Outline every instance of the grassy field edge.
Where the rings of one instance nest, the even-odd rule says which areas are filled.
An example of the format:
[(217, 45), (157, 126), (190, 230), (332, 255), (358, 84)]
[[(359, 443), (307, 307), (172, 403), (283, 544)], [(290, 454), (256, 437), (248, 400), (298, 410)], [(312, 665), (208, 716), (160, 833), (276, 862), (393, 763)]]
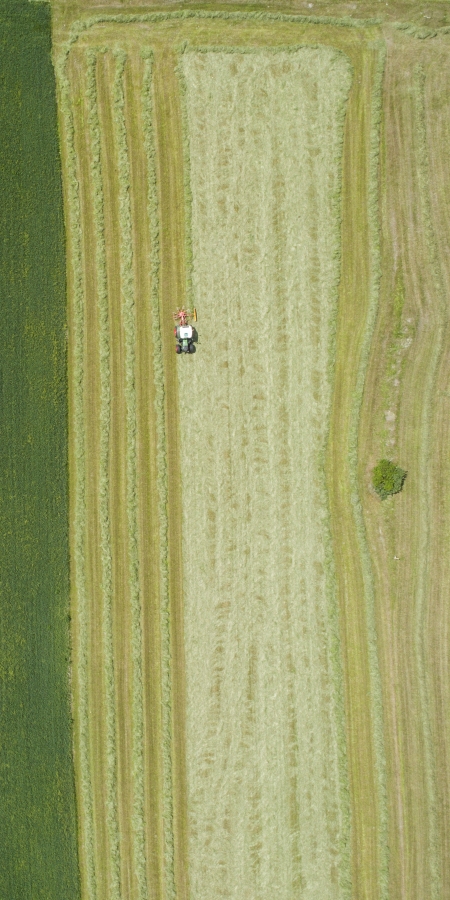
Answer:
[(71, 496), (73, 536), (72, 608), (75, 628), (73, 670), (75, 742), (74, 749), (75, 764), (78, 774), (79, 793), (77, 793), (80, 835), (80, 863), (85, 895), (95, 900), (97, 892), (94, 853), (94, 835), (91, 773), (89, 753), (89, 728), (87, 679), (88, 663), (88, 603), (85, 580), (86, 491), (84, 425), (84, 299), (80, 197), (74, 137), (75, 133), (67, 68), (69, 48), (56, 61), (55, 67), (59, 83), (62, 144), (62, 155), (68, 172), (64, 181), (67, 193), (66, 216), (70, 260), (72, 264), (68, 274), (69, 322), (73, 322), (72, 347), (72, 380), (69, 391), (69, 446), (73, 447), (73, 480), (71, 484)]
[(112, 558), (109, 501), (109, 447), (111, 423), (111, 405), (110, 338), (104, 221), (104, 204), (101, 165), (101, 143), (97, 101), (97, 53), (92, 49), (87, 55), (87, 98), (89, 106), (89, 118), (90, 140), (92, 151), (91, 176), (94, 194), (93, 199), (96, 246), (97, 298), (100, 325), (99, 346), (101, 390), (100, 427), (100, 452), (99, 497), (101, 540), (103, 608), (102, 626), (105, 667), (106, 729), (107, 826), (110, 850), (110, 889), (113, 900), (120, 898), (120, 857), (117, 794), (117, 763), (115, 697), (115, 678), (113, 636), (113, 611)]

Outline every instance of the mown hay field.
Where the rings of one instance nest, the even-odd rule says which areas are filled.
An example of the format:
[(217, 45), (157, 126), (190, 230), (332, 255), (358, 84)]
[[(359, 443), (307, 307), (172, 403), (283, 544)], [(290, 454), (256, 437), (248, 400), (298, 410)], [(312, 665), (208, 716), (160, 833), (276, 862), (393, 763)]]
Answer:
[[(54, 3), (53, 19), (66, 216), (69, 308), (69, 434), (74, 732), (81, 879), (85, 898), (291, 898), (444, 898), (448, 890), (448, 738), (445, 714), (448, 684), (445, 542), (447, 530), (447, 396), (446, 141), (450, 124), (447, 96), (449, 38), (445, 28), (426, 35), (388, 23), (239, 11), (117, 11)], [(179, 360), (174, 353), (171, 312), (182, 303), (197, 306), (199, 341), (196, 354)], [(393, 458), (409, 473), (402, 494), (381, 502), (371, 486), (371, 468), (383, 457)]]

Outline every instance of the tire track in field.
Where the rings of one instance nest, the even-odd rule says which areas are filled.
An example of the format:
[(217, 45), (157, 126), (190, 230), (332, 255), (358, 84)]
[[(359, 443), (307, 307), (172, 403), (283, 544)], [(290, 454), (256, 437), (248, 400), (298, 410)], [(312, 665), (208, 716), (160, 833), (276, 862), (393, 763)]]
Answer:
[(109, 858), (102, 861), (108, 873), (108, 896), (113, 900), (121, 898), (120, 881), (120, 856), (117, 799), (117, 765), (113, 631), (113, 604), (111, 530), (109, 511), (109, 480), (111, 412), (110, 330), (105, 238), (103, 188), (102, 183), (100, 129), (97, 104), (97, 50), (88, 50), (87, 55), (87, 84), (88, 118), (90, 133), (90, 147), (96, 253), (98, 325), (94, 333), (98, 332), (101, 388), (99, 422), (100, 429), (99, 492), (100, 541), (102, 562), (103, 648), (105, 695), (105, 720), (106, 732), (105, 741), (106, 763), (105, 769), (106, 793), (105, 817), (109, 843)]
[[(270, 499), (284, 495), (290, 523), (303, 518), (299, 499), (306, 493), (312, 510), (327, 505), (313, 476), (311, 428), (316, 428), (320, 445), (323, 381), (328, 370), (329, 340), (319, 332), (329, 313), (330, 267), (308, 255), (309, 237), (299, 241), (286, 209), (283, 253), (286, 285), (280, 308), (270, 310), (268, 285), (278, 275), (273, 272), (272, 222), (266, 217), (276, 195), (278, 202), (308, 163), (321, 169), (315, 132), (315, 162), (306, 159), (301, 140), (292, 156), (284, 190), (280, 170), (262, 180), (260, 168), (269, 151), (276, 113), (275, 88), (283, 84), (279, 71), (272, 84), (270, 66), (278, 67), (276, 55), (262, 53), (245, 57), (222, 54), (225, 74), (216, 81), (212, 70), (202, 79), (200, 70), (214, 54), (198, 55), (188, 106), (188, 124), (195, 135), (195, 157), (191, 157), (194, 234), (194, 291), (206, 337), (198, 359), (179, 360), (182, 431), (192, 470), (198, 480), (197, 498), (206, 498), (197, 514), (191, 482), (183, 483), (184, 531), (187, 542), (196, 542), (190, 521), (202, 519), (195, 565), (185, 553), (188, 708), (188, 757), (192, 883), (196, 896), (237, 896), (238, 884), (241, 896), (291, 896), (292, 884), (303, 885), (304, 896), (341, 895), (337, 884), (339, 828), (331, 810), (340, 803), (328, 779), (339, 785), (335, 730), (319, 711), (330, 699), (325, 673), (329, 673), (328, 610), (322, 592), (311, 587), (324, 576), (324, 560), (312, 558), (303, 545), (314, 539), (314, 524), (305, 519), (303, 541), (280, 548), (278, 534), (287, 534), (275, 505), (267, 517)], [(274, 322), (303, 320), (296, 332), (298, 351), (289, 355), (289, 423), (297, 408), (302, 409), (299, 433), (288, 432), (289, 459), (301, 459), (307, 474), (300, 488), (298, 466), (291, 465), (286, 484), (276, 468), (274, 430), (283, 384), (277, 384), (277, 367), (267, 366), (267, 356), (278, 352), (271, 339), (270, 311)], [(294, 730), (289, 730), (289, 756), (298, 772), (297, 785), (283, 769), (284, 754), (275, 753), (268, 737), (272, 728), (281, 734), (286, 716), (292, 726), (291, 694), (281, 663), (288, 646), (297, 685), (301, 670), (304, 689), (295, 701)], [(270, 574), (284, 567), (300, 589), (292, 618), (277, 608), (282, 598)], [(200, 392), (199, 373), (206, 364), (215, 389), (196, 414), (196, 426), (192, 426), (186, 394)], [(298, 218), (309, 223), (313, 219), (315, 197), (297, 187)], [(268, 84), (252, 94), (249, 87), (263, 59), (268, 68)], [(319, 308), (302, 300), (300, 313), (291, 300), (308, 294), (308, 278), (317, 288)], [(277, 840), (285, 816), (300, 824), (300, 834), (287, 832), (281, 853)], [(232, 323), (232, 333), (213, 348), (211, 342), (221, 323)], [(312, 194), (317, 183), (321, 203), (334, 182), (311, 177)], [(260, 128), (252, 110), (272, 104)], [(328, 882), (327, 846), (334, 860), (335, 881)], [(331, 259), (329, 224), (325, 210), (321, 222)], [(247, 772), (244, 759), (254, 748), (256, 767)], [(312, 399), (311, 420), (300, 400), (305, 394)], [(227, 77), (237, 73), (245, 58), (246, 80)], [(327, 110), (327, 89), (321, 84), (320, 103)], [(196, 604), (188, 591), (193, 579), (197, 585)], [(236, 724), (231, 728), (229, 704), (231, 694)], [(218, 128), (218, 89), (224, 103)], [(233, 672), (239, 664), (241, 676), (234, 685)], [(253, 204), (260, 195), (262, 207), (258, 215)], [(199, 240), (208, 243), (209, 252), (199, 250)], [(282, 53), (287, 73), (291, 56)], [(209, 672), (200, 685), (195, 674)], [(211, 823), (204, 838), (202, 820)], [(202, 447), (197, 446), (196, 429), (202, 436)], [(211, 579), (219, 596), (211, 596)], [(275, 846), (280, 870), (274, 868)], [(299, 358), (310, 363), (299, 367)]]
[(92, 779), (90, 759), (90, 734), (88, 689), (89, 649), (89, 605), (86, 580), (86, 461), (84, 393), (85, 333), (85, 289), (83, 273), (84, 268), (79, 174), (75, 136), (75, 119), (67, 56), (63, 49), (56, 66), (60, 92), (60, 104), (63, 126), (63, 162), (66, 168), (66, 221), (68, 225), (67, 240), (72, 264), (68, 273), (69, 308), (72, 335), (71, 348), (72, 378), (70, 383), (71, 401), (70, 425), (72, 434), (73, 458), (73, 488), (71, 492), (72, 545), (72, 603), (74, 607), (73, 658), (75, 677), (73, 684), (75, 696), (75, 756), (79, 773), (77, 796), (79, 815), (81, 872), (86, 896), (93, 900), (97, 897)]

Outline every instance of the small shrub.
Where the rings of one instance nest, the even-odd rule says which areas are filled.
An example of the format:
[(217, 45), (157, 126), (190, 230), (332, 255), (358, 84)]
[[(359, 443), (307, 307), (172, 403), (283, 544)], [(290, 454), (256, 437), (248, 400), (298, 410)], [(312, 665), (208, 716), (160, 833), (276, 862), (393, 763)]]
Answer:
[(374, 469), (372, 475), (374, 488), (382, 500), (389, 496), (397, 493), (401, 491), (408, 472), (396, 466), (391, 460), (382, 459)]

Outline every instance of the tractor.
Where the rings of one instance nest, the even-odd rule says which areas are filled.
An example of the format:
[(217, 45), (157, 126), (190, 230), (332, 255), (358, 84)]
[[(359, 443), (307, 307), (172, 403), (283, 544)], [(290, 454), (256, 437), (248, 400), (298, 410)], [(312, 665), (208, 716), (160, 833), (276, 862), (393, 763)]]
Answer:
[(196, 353), (195, 343), (197, 342), (198, 338), (196, 330), (188, 321), (197, 322), (197, 313), (194, 306), (193, 312), (182, 307), (178, 308), (176, 312), (172, 314), (176, 324), (174, 328), (174, 335), (177, 342), (175, 348), (177, 354), (186, 353)]

